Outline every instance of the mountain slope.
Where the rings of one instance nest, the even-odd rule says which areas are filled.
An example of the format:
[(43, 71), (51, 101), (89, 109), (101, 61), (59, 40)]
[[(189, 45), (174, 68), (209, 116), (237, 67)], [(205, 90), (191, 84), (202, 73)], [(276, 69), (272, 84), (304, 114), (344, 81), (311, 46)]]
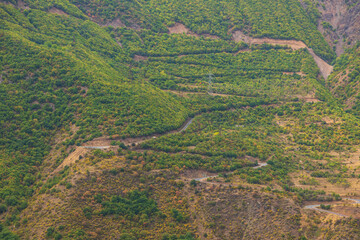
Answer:
[[(334, 61), (335, 54), (317, 29), (319, 14), (313, 1), (260, 0), (256, 1), (182, 1), (138, 0), (134, 1), (30, 0), (21, 1), (9, 0), (0, 4), (0, 137), (0, 235), (16, 239), (9, 229), (23, 239), (220, 239), (229, 238), (266, 239), (270, 238), (287, 239), (359, 239), (359, 222), (351, 218), (341, 219), (305, 206), (323, 203), (329, 204), (331, 211), (347, 216), (360, 216), (355, 206), (340, 197), (352, 195), (356, 199), (359, 150), (359, 120), (349, 111), (344, 111), (338, 97), (343, 93), (341, 86), (330, 93), (328, 86), (337, 84), (336, 76), (356, 70), (356, 52), (352, 49), (338, 61), (330, 81), (324, 80), (314, 59), (314, 52), (329, 62)], [(236, 33), (258, 43), (235, 38)], [(283, 40), (290, 40), (299, 44), (286, 46)], [(356, 95), (347, 91), (349, 100)], [(352, 86), (347, 79), (343, 86)]]
[[(0, 190), (2, 199), (8, 202), (7, 206), (11, 208), (17, 206), (26, 207), (26, 199), (33, 191), (31, 185), (35, 180), (37, 171), (44, 157), (49, 153), (55, 132), (74, 123), (80, 128), (76, 137), (66, 144), (79, 144), (84, 141), (100, 136), (104, 133), (108, 135), (119, 134), (125, 136), (143, 135), (166, 131), (180, 126), (185, 119), (187, 113), (177, 100), (166, 93), (160, 92), (150, 85), (133, 79), (131, 69), (126, 65), (133, 62), (110, 37), (105, 31), (92, 22), (65, 16), (60, 16), (37, 10), (26, 10), (22, 13), (10, 6), (1, 4), (1, 15), (1, 100), (1, 108), (3, 113), (1, 119), (1, 154), (2, 164), (8, 166), (2, 168), (2, 182), (8, 184)], [(120, 121), (118, 125), (109, 127), (109, 122)]]
[(321, 19), (318, 26), (320, 31), (323, 33), (329, 44), (335, 48), (338, 56), (344, 53), (345, 49), (353, 46), (356, 42), (360, 40), (360, 36), (359, 25), (360, 19), (359, 14), (360, 8), (360, 4), (358, 1), (350, 0), (329, 0), (325, 1), (318, 1), (318, 8), (321, 13)]
[(335, 96), (339, 98), (343, 102), (347, 109), (353, 113), (359, 116), (359, 85), (360, 59), (359, 50), (360, 52), (359, 44), (357, 44), (352, 48), (348, 49), (347, 52), (340, 57), (334, 67), (334, 71), (328, 80), (327, 84)]
[(226, 39), (230, 39), (232, 31), (237, 30), (241, 30), (255, 37), (267, 37), (283, 39), (293, 39), (302, 40), (320, 56), (325, 60), (330, 61), (334, 59), (334, 54), (332, 50), (326, 43), (323, 37), (316, 29), (316, 12), (306, 12), (297, 0), (286, 1), (278, 0), (244, 1), (223, 1), (219, 3), (216, 1), (195, 1), (189, 0), (180, 2), (175, 0), (171, 1), (158, 1), (160, 0), (131, 2), (125, 1), (96, 1), (98, 2), (76, 0), (78, 1), (71, 1), (78, 6), (88, 15), (97, 21), (103, 23), (109, 23), (118, 18), (124, 25), (135, 28), (150, 28), (156, 31), (162, 32), (166, 32), (168, 27), (173, 25), (177, 22), (181, 22), (191, 30), (196, 33), (201, 34), (211, 34)]

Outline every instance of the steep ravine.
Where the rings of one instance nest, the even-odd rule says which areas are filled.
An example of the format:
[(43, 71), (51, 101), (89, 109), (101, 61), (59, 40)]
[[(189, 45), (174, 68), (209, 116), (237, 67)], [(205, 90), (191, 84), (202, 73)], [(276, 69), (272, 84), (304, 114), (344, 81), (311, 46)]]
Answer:
[(354, 45), (358, 41), (360, 40), (360, 2), (356, 0), (327, 0), (323, 1), (319, 1), (318, 9), (321, 14), (318, 26), (319, 31), (323, 34), (328, 43), (332, 46), (335, 47), (336, 53), (339, 56), (344, 53), (344, 50)]

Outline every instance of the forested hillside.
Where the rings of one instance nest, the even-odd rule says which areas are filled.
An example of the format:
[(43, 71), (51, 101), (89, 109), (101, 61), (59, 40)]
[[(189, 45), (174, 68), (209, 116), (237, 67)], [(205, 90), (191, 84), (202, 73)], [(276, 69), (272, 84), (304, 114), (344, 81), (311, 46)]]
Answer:
[(329, 80), (328, 85), (330, 89), (344, 104), (346, 108), (350, 112), (358, 116), (360, 114), (359, 110), (359, 100), (360, 94), (359, 90), (360, 72), (360, 48), (358, 43), (355, 46), (347, 50), (347, 52), (340, 57), (337, 61), (335, 66), (334, 71)]
[(180, 126), (187, 116), (187, 112), (179, 102), (168, 94), (158, 91), (149, 84), (135, 79), (134, 74), (128, 66), (132, 60), (106, 32), (94, 23), (72, 17), (60, 16), (37, 10), (26, 10), (22, 12), (8, 5), (1, 4), (1, 15), (1, 100), (1, 157), (2, 161), (1, 176), (2, 183), (1, 196), (6, 203), (3, 211), (10, 207), (21, 209), (27, 207), (26, 200), (34, 191), (32, 185), (36, 180), (36, 176), (43, 159), (50, 151), (54, 133), (63, 129), (70, 132), (70, 126), (74, 124), (79, 127), (75, 137), (63, 144), (67, 145), (79, 144), (100, 136), (104, 133), (111, 135), (120, 133), (124, 136), (134, 136), (166, 131)]
[(297, 0), (285, 1), (279, 0), (239, 1), (224, 1), (220, 2), (214, 1), (194, 1), (190, 0), (184, 1), (161, 1), (157, 0), (147, 1), (120, 1), (116, 0), (112, 1), (82, 1), (77, 0), (72, 2), (78, 6), (90, 17), (103, 24), (111, 22), (118, 18), (124, 25), (136, 28), (149, 28), (157, 32), (167, 32), (167, 27), (173, 25), (177, 22), (182, 23), (195, 33), (202, 34), (210, 34), (215, 35), (224, 39), (230, 39), (232, 30), (241, 30), (246, 34), (256, 37), (269, 37), (283, 39), (295, 39), (304, 41), (309, 47), (313, 48), (315, 52), (326, 60), (330, 61), (334, 59), (334, 53), (331, 48), (327, 45), (323, 37), (316, 29), (316, 23), (317, 19), (320, 15), (314, 6), (304, 9)]
[[(7, 0), (0, 3), (0, 239), (161, 239), (165, 240), (226, 239), (359, 239), (360, 214), (350, 198), (357, 199), (359, 167), (358, 73), (358, 44), (336, 60), (334, 52), (318, 29), (321, 13), (318, 1), (250, 0), (203, 1), (185, 0), (86, 1), (78, 0)], [(334, 64), (334, 72), (327, 81), (321, 74), (320, 58)], [(245, 38), (266, 39), (265, 44), (244, 42), (234, 37), (237, 31)], [(280, 40), (293, 40), (297, 45), (286, 44)], [(317, 203), (331, 212), (320, 212)]]

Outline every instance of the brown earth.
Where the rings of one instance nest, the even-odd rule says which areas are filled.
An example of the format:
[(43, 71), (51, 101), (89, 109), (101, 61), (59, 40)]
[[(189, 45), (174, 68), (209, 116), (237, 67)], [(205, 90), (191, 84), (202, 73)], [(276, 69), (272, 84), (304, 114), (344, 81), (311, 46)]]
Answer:
[(7, 4), (5, 5), (10, 5), (14, 7), (16, 7), (22, 9), (29, 9), (29, 8), (25, 3), (24, 1), (20, 0), (18, 0), (16, 5), (15, 5), (12, 3), (7, 1), (1, 0), (0, 1), (0, 3)]
[(214, 39), (219, 39), (219, 37), (214, 35), (206, 34), (202, 34), (200, 35), (191, 31), (184, 25), (180, 23), (175, 23), (173, 26), (169, 27), (168, 28), (170, 34), (186, 34), (190, 36), (199, 37), (204, 36), (202, 37)]
[(302, 100), (306, 102), (320, 102), (320, 100), (316, 98), (315, 93), (309, 93), (311, 94), (303, 95), (298, 95), (294, 96), (297, 97)]
[[(323, 190), (330, 193), (333, 192), (339, 194), (344, 197), (355, 196), (360, 190), (360, 179), (357, 177), (360, 172), (360, 146), (354, 146), (355, 150), (346, 154), (340, 154), (336, 152), (330, 152), (330, 154), (334, 160), (341, 162), (352, 172), (357, 176), (345, 179), (351, 184), (347, 187), (342, 186), (344, 185), (330, 183), (326, 178), (314, 178), (318, 181), (319, 185), (306, 185), (300, 184), (300, 180), (301, 180), (305, 177), (311, 177), (309, 172), (301, 170), (297, 172), (290, 174), (291, 177), (296, 187), (307, 189), (318, 190)], [(339, 123), (339, 121), (335, 119), (325, 117), (321, 119), (327, 123), (325, 124), (333, 125)], [(320, 160), (315, 161), (320, 162), (326, 165), (326, 161)]]
[(308, 50), (313, 57), (320, 70), (321, 75), (326, 79), (327, 79), (332, 72), (333, 70), (333, 66), (332, 66), (325, 62), (325, 61), (315, 54), (313, 50), (308, 48)]
[(51, 13), (55, 14), (68, 16), (68, 14), (64, 12), (64, 11), (54, 7), (50, 8), (48, 11)]
[(171, 27), (168, 27), (169, 33), (172, 34), (184, 34), (182, 33), (187, 34), (189, 32), (189, 28), (188, 30), (183, 24), (179, 23), (175, 23), (175, 25)]
[(104, 26), (111, 26), (115, 28), (118, 28), (125, 27), (127, 26), (123, 23), (122, 22), (120, 19), (114, 19), (114, 20), (103, 25)]
[(251, 45), (254, 44), (263, 44), (265, 43), (273, 45), (278, 45), (287, 46), (295, 50), (306, 48), (313, 57), (320, 70), (322, 76), (327, 80), (328, 76), (332, 73), (333, 67), (327, 63), (315, 54), (313, 50), (307, 47), (302, 41), (292, 40), (271, 39), (269, 38), (255, 38), (248, 36), (244, 34), (240, 31), (236, 31), (234, 32), (233, 33), (233, 40), (236, 42), (244, 42)]
[(293, 50), (297, 50), (303, 48), (307, 48), (307, 47), (302, 41), (292, 40), (282, 40), (278, 39), (262, 38), (255, 38), (248, 36), (244, 34), (240, 31), (237, 31), (233, 32), (233, 40), (236, 42), (244, 42), (251, 45), (252, 44), (263, 44), (265, 43), (275, 45), (282, 45), (291, 47)]
[(360, 209), (359, 204), (354, 203), (351, 201), (346, 201), (340, 204), (332, 205), (331, 211), (346, 215), (346, 216), (350, 216), (354, 218), (360, 219)]
[(133, 57), (134, 61), (139, 62), (140, 61), (144, 61), (148, 60), (148, 57), (144, 56), (136, 55), (134, 55), (134, 59)]

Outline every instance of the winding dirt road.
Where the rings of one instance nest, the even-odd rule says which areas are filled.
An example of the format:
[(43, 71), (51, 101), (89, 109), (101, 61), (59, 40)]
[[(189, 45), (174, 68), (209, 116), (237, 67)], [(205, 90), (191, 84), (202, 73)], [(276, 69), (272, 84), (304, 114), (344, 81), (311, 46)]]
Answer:
[(263, 44), (265, 43), (273, 45), (277, 45), (288, 46), (294, 50), (303, 49), (301, 48), (306, 48), (313, 57), (320, 70), (321, 75), (323, 76), (325, 80), (326, 80), (333, 70), (333, 66), (332, 66), (325, 62), (325, 61), (315, 54), (313, 50), (307, 46), (304, 42), (295, 40), (283, 40), (279, 39), (261, 38), (253, 38), (244, 34), (240, 31), (237, 31), (233, 32), (233, 40), (236, 42), (244, 42), (250, 45), (255, 44)]
[(321, 210), (320, 205), (308, 205), (303, 208), (305, 209), (309, 209), (322, 212), (326, 212), (327, 213), (332, 214), (343, 217), (349, 217), (343, 214), (338, 213), (327, 210), (322, 209)]
[[(301, 48), (306, 48), (313, 57), (320, 70), (321, 75), (324, 77), (325, 81), (333, 70), (333, 66), (330, 65), (314, 53), (315, 52), (304, 43), (304, 42), (296, 40), (270, 39), (272, 38), (254, 38), (246, 35), (240, 31), (232, 31), (232, 37), (233, 41), (238, 42), (244, 42), (250, 45), (255, 44), (263, 44), (265, 43), (273, 45), (279, 45), (288, 46), (294, 50), (303, 49)], [(174, 26), (168, 28), (170, 34), (185, 34), (193, 36), (199, 37), (200, 35), (193, 33), (184, 25), (176, 22)], [(207, 34), (203, 35), (210, 38), (217, 39), (219, 37)], [(232, 30), (228, 31), (231, 32)]]
[[(323, 209), (320, 208), (320, 205), (308, 205), (303, 207), (305, 208), (303, 209), (309, 209), (317, 211), (324, 212), (331, 214), (332, 214), (343, 217), (350, 217), (350, 216), (335, 212)], [(344, 200), (354, 201), (356, 203), (360, 203), (360, 199), (354, 199), (348, 198), (344, 198)]]
[[(59, 166), (55, 169), (53, 173), (57, 172), (64, 168), (64, 167), (74, 163), (82, 157), (87, 153), (92, 150), (98, 150), (96, 149), (102, 150), (114, 148), (115, 147), (110, 144), (112, 140), (106, 137), (102, 137), (86, 143), (87, 145), (77, 147), (74, 151), (69, 154)], [(150, 136), (131, 138), (120, 140), (126, 145), (133, 145), (133, 144), (137, 145), (144, 142), (157, 137), (176, 133), (180, 133), (186, 130), (190, 126), (194, 119), (195, 118), (187, 119), (181, 128), (176, 130), (173, 130), (163, 134), (155, 134)]]
[[(205, 180), (218, 177), (219, 175), (220, 174), (216, 174), (218, 175), (206, 176), (199, 178), (194, 178), (193, 180), (200, 182), (204, 180)], [(251, 168), (256, 169), (261, 168), (266, 166), (269, 164), (267, 163), (258, 163), (258, 165)]]
[[(76, 149), (67, 156), (64, 160), (53, 172), (54, 173), (58, 172), (66, 166), (68, 166), (74, 163), (90, 151), (96, 149), (104, 150), (105, 149), (116, 149), (116, 146), (111, 146), (111, 142), (115, 140), (121, 141), (124, 145), (136, 146), (151, 139), (167, 135), (172, 134), (180, 133), (188, 129), (191, 124), (192, 124), (195, 117), (191, 118), (188, 118), (179, 129), (169, 131), (165, 133), (159, 134), (155, 134), (148, 136), (120, 139), (111, 139), (108, 137), (102, 137), (98, 138), (86, 143), (82, 146), (76, 147)], [(256, 168), (268, 165), (265, 163), (261, 163), (260, 165), (255, 167)], [(231, 111), (235, 110), (235, 108), (231, 108), (224, 111)], [(272, 104), (264, 105), (269, 106), (274, 106)], [(241, 109), (245, 109), (248, 107), (242, 107)], [(264, 106), (263, 104), (258, 106)], [(201, 113), (196, 116), (203, 114)]]

